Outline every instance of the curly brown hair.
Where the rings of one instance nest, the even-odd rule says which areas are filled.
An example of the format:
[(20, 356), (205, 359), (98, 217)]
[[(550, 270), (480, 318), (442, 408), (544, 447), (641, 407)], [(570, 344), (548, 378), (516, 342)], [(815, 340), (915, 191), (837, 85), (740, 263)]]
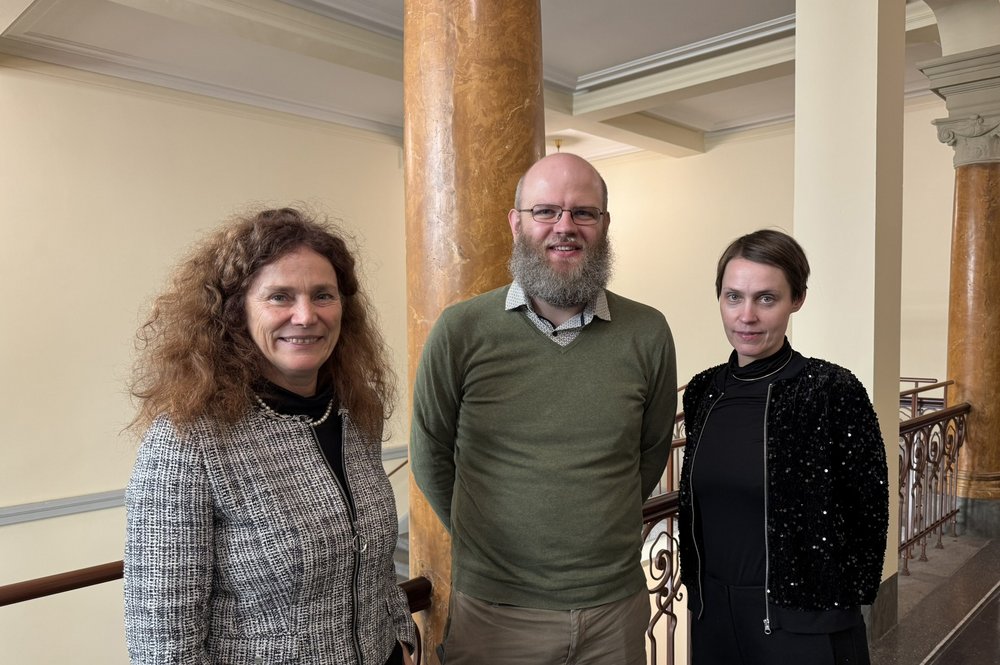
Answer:
[(383, 421), (391, 415), (396, 383), (386, 345), (377, 324), (374, 309), (359, 287), (356, 262), (342, 233), (327, 223), (319, 221), (294, 208), (269, 209), (233, 220), (198, 244), (175, 271), (166, 290), (155, 299), (149, 317), (137, 332), (138, 357), (130, 387), (132, 395), (141, 401), (131, 428), (142, 432), (161, 414), (167, 414), (181, 430), (203, 416), (226, 426), (242, 418), (255, 402), (253, 386), (263, 378), (269, 362), (254, 343), (247, 326), (244, 296), (260, 269), (304, 246), (326, 257), (334, 268), (343, 305), (340, 337), (331, 355), (319, 372), (331, 380), (339, 400), (362, 430), (376, 439), (382, 431)]

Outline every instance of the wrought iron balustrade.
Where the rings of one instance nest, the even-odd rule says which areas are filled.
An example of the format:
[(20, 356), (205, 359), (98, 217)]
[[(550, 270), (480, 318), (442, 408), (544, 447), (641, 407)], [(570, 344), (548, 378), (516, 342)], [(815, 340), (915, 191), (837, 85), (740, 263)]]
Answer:
[(899, 474), (900, 574), (909, 576), (909, 561), (915, 557), (915, 550), (919, 549), (918, 561), (927, 561), (926, 551), (929, 540), (936, 540), (934, 548), (943, 548), (942, 538), (946, 529), (950, 527), (952, 535), (956, 535), (958, 507), (956, 465), (966, 432), (966, 417), (971, 408), (968, 402), (931, 411), (900, 423), (899, 437)]
[(900, 384), (913, 384), (912, 388), (902, 389), (900, 393), (900, 420), (907, 420), (943, 408), (947, 402), (948, 388), (954, 381), (939, 382), (935, 378), (900, 377)]
[[(649, 665), (657, 665), (661, 662), (670, 665), (681, 662), (677, 655), (678, 601), (683, 599), (677, 563), (677, 533), (678, 491), (672, 491), (649, 499), (643, 506), (643, 538), (645, 543), (643, 553), (647, 564), (653, 608), (647, 633)], [(679, 441), (683, 447), (683, 439)]]

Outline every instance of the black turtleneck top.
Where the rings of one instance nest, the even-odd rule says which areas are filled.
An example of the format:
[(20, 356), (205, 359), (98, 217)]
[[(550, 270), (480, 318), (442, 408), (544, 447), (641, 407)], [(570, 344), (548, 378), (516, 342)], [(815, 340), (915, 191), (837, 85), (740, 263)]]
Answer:
[(726, 584), (736, 586), (764, 586), (766, 565), (764, 497), (765, 483), (765, 412), (769, 385), (776, 380), (794, 377), (805, 366), (805, 359), (793, 350), (786, 339), (780, 351), (739, 368), (735, 350), (713, 379), (722, 394), (705, 422), (692, 471), (692, 487), (704, 573)]

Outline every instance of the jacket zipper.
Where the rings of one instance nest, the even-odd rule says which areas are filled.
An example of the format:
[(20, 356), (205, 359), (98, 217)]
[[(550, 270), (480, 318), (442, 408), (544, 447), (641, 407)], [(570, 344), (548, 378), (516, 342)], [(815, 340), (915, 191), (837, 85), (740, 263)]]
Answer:
[(352, 615), (351, 619), (352, 633), (352, 647), (358, 664), (363, 665), (358, 629), (358, 608), (360, 568), (360, 553), (366, 549), (366, 544), (357, 529), (356, 516), (356, 511), (348, 497), (350, 486), (346, 460), (346, 436), (342, 437), (341, 454), (344, 477), (347, 488), (343, 486), (331, 466), (323, 451), (314, 427), (309, 424), (309, 429), (320, 455), (327, 467), (338, 489), (341, 493), (348, 511), (352, 538), (351, 541), (354, 552), (352, 570)]
[(764, 478), (764, 529), (765, 563), (764, 598), (765, 615), (763, 620), (764, 634), (771, 635), (770, 617), (768, 597), (769, 583), (769, 566), (770, 562), (768, 530), (768, 513), (769, 509), (768, 500), (769, 486), (768, 481), (769, 477), (768, 470), (768, 436), (767, 427), (771, 393), (773, 384), (768, 384), (764, 415), (763, 454)]
[(725, 394), (723, 390), (719, 395), (711, 404), (701, 424), (702, 425), (691, 459), (691, 466), (688, 480), (691, 485), (691, 534), (697, 560), (698, 578), (698, 591), (701, 602), (701, 606), (698, 613), (697, 619), (700, 620), (703, 614), (704, 606), (703, 586), (702, 581), (703, 573), (700, 552), (695, 535), (695, 490), (693, 482), (693, 476), (696, 458), (701, 439), (703, 435), (705, 425), (713, 409)]

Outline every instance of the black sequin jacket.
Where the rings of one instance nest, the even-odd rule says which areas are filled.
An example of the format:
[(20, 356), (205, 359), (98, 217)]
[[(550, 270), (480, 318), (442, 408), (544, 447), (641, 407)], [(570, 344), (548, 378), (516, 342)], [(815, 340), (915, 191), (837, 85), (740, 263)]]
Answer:
[[(773, 382), (767, 409), (766, 431), (768, 578), (768, 603), (793, 610), (823, 610), (852, 607), (874, 602), (880, 583), (887, 536), (888, 510), (887, 465), (879, 424), (864, 386), (850, 371), (829, 362), (810, 358), (798, 376)], [(703, 426), (721, 392), (713, 380), (722, 365), (697, 374), (688, 384), (683, 398), (687, 440), (680, 482), (679, 545), (681, 580), (694, 595), (699, 592), (700, 561), (694, 542), (691, 468)]]

